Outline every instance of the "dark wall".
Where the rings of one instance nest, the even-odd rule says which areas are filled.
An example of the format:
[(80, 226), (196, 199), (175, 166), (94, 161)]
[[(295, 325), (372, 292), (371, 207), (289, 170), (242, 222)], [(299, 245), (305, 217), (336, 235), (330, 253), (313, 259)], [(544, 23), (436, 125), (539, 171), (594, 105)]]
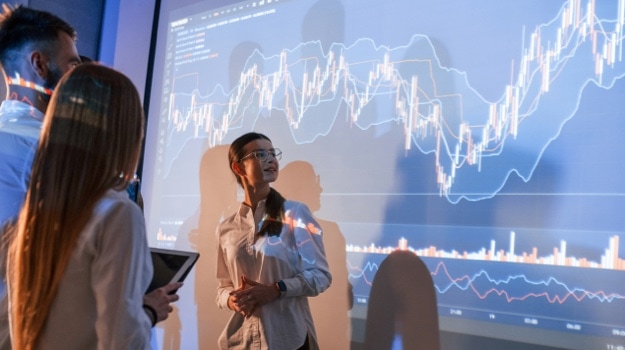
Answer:
[(104, 4), (106, 0), (30, 0), (22, 2), (26, 5), (33, 8), (50, 12), (62, 18), (75, 28), (78, 33), (77, 47), (80, 54), (96, 59), (99, 57), (99, 45), (101, 32)]

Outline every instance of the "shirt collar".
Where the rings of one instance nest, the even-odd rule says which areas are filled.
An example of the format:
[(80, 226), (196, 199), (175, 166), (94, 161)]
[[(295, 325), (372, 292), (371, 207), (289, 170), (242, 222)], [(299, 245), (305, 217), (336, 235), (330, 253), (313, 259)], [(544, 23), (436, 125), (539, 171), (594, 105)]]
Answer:
[(4, 100), (0, 106), (0, 111), (2, 114), (7, 113), (24, 116), (28, 115), (29, 116), (42, 122), (44, 118), (44, 113), (39, 110), (31, 105), (17, 100)]
[(251, 207), (243, 203), (241, 203), (240, 207), (238, 212), (241, 217), (254, 216), (254, 221), (257, 226), (262, 220), (264, 218), (265, 212), (266, 198), (258, 202), (256, 210), (253, 213)]

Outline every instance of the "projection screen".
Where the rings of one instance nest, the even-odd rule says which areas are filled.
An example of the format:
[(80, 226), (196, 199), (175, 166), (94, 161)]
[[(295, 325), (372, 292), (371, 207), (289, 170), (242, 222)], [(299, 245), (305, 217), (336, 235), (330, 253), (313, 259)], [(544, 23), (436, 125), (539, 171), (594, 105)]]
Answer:
[(188, 278), (175, 314), (157, 331), (159, 344), (166, 348), (212, 348), (229, 315), (215, 307), (215, 228), (219, 221), (236, 210), (242, 196), (227, 165), (227, 145), (244, 132), (264, 132), (284, 153), (277, 187), (286, 197), (307, 203), (321, 224), (334, 280), (326, 295), (310, 299), (320, 342), (328, 348), (358, 348), (364, 341), (370, 290), (380, 264), (395, 250), (411, 251), (425, 261), (434, 282), (443, 348), (479, 348), (470, 344), (498, 344), (507, 348), (625, 349), (625, 248), (620, 239), (625, 231), (625, 165), (622, 156), (625, 131), (625, 92), (623, 52), (624, 1), (488, 0), (474, 1), (270, 0), (234, 2), (215, 8), (212, 1), (162, 1), (157, 9), (159, 18), (155, 45), (142, 184), (150, 246), (200, 251), (197, 269)]

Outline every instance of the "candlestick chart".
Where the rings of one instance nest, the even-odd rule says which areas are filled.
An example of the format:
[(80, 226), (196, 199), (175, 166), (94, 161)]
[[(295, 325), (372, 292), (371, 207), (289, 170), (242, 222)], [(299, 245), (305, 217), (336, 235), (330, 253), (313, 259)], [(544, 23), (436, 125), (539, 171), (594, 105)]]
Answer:
[[(296, 144), (311, 143), (330, 132), (338, 121), (346, 118), (351, 128), (363, 130), (382, 125), (401, 129), (404, 150), (418, 149), (422, 154), (435, 154), (429, 169), (436, 179), (439, 194), (455, 204), (462, 199), (478, 200), (495, 196), (512, 172), (528, 181), (543, 152), (577, 110), (580, 94), (589, 83), (608, 89), (625, 73), (622, 55), (622, 5), (614, 18), (600, 19), (591, 0), (586, 7), (579, 1), (568, 1), (551, 20), (532, 29), (520, 28), (521, 44), (517, 57), (510, 62), (510, 82), (500, 87), (499, 99), (488, 101), (468, 81), (465, 73), (453, 67), (443, 66), (429, 37), (416, 33), (404, 45), (393, 47), (385, 46), (368, 37), (359, 38), (353, 43), (334, 43), (326, 53), (318, 41), (305, 42), (269, 55), (255, 49), (246, 59), (235, 86), (228, 91), (222, 84), (207, 84), (200, 71), (192, 71), (173, 74), (170, 87), (165, 95), (170, 148), (165, 162), (171, 164), (189, 138), (208, 138), (210, 144), (222, 143), (229, 133), (267, 114), (282, 113)], [(209, 62), (220, 55), (207, 49), (206, 28), (199, 31), (186, 31), (177, 37), (179, 49), (172, 59), (172, 65), (184, 67), (197, 60)], [(521, 163), (506, 150), (521, 146), (532, 155)], [(374, 103), (386, 113), (364, 113)], [(197, 45), (190, 54), (186, 49), (189, 42)], [(339, 116), (339, 105), (344, 105), (346, 116)], [(490, 181), (479, 181), (487, 175)]]

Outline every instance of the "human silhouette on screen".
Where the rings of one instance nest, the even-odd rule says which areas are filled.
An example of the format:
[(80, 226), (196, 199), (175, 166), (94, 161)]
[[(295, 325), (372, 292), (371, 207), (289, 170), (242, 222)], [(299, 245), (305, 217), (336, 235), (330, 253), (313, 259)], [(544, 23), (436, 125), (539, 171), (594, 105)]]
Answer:
[[(309, 301), (317, 332), (320, 349), (349, 349), (349, 321), (348, 312), (353, 306), (353, 295), (352, 286), (348, 279), (348, 273), (346, 265), (346, 241), (338, 225), (334, 222), (324, 220), (314, 216), (324, 232), (323, 237), (326, 254), (333, 279), (332, 286), (324, 293), (315, 298), (310, 298)], [(312, 165), (305, 161), (295, 161), (287, 164), (281, 171), (281, 175), (273, 186), (286, 197), (307, 204), (313, 213), (321, 210), (321, 195), (322, 191), (320, 175), (316, 174)]]
[(229, 214), (238, 206), (237, 195), (237, 185), (230, 172), (226, 167), (216, 166), (214, 164), (222, 164), (228, 153), (228, 145), (220, 145), (209, 149), (203, 154), (200, 171), (200, 184), (201, 194), (200, 217), (198, 230), (191, 233), (189, 240), (193, 247), (205, 257), (202, 262), (198, 261), (196, 268), (195, 289), (195, 298), (197, 306), (198, 328), (198, 341), (199, 348), (214, 348), (219, 335), (230, 314), (223, 310), (219, 310), (215, 304), (213, 296), (218, 284), (214, 278), (217, 244), (215, 237), (215, 229), (224, 217)]
[(409, 251), (394, 251), (381, 263), (372, 283), (367, 314), (364, 350), (404, 349), (419, 350), (433, 350), (440, 349), (439, 329), (436, 296), (433, 282), (429, 269), (417, 255)]
[[(216, 166), (227, 159), (228, 145), (217, 145), (206, 150), (201, 159), (199, 173), (200, 199), (200, 208), (181, 226), (176, 243), (176, 249), (198, 251), (202, 257), (197, 262), (194, 268), (194, 298), (197, 309), (197, 341), (198, 349), (213, 349), (224, 325), (228, 319), (231, 313), (218, 309), (212, 296), (217, 288), (217, 282), (214, 278), (217, 246), (215, 236), (215, 229), (225, 215), (231, 213), (238, 204), (237, 199), (237, 185), (228, 167)], [(179, 341), (182, 324), (178, 313), (171, 313), (170, 318), (178, 318), (176, 322), (170, 321), (164, 324), (165, 329), (164, 344), (168, 345), (167, 349), (180, 349)]]
[[(173, 310), (170, 314), (168, 320), (161, 325), (164, 330), (163, 339), (162, 350), (176, 350), (180, 349), (181, 343), (181, 332), (182, 326), (179, 314), (179, 308), (173, 305)], [(198, 349), (202, 349), (199, 346)]]
[(319, 0), (310, 7), (302, 22), (301, 31), (302, 42), (317, 41), (326, 55), (333, 43), (344, 43), (345, 21), (345, 10), (341, 2), (336, 0)]

